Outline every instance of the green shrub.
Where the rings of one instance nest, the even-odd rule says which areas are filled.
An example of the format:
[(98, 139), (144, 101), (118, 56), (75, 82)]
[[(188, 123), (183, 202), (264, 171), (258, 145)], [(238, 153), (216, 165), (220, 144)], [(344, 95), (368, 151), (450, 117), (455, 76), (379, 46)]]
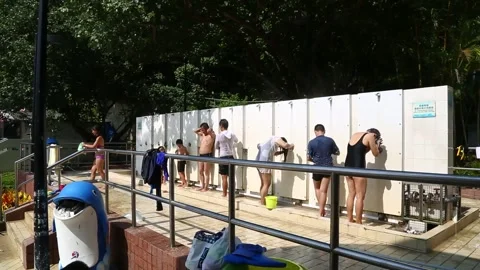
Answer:
[[(480, 169), (480, 160), (476, 158), (476, 155), (466, 155), (464, 160), (462, 161), (458, 161), (457, 163), (457, 167)], [(465, 169), (467, 170), (456, 170), (455, 169), (454, 174), (458, 175), (469, 176), (480, 176), (480, 171), (471, 170)]]
[(2, 172), (1, 175), (2, 182), (3, 186), (3, 188), (13, 188), (14, 186), (15, 176), (14, 172)]

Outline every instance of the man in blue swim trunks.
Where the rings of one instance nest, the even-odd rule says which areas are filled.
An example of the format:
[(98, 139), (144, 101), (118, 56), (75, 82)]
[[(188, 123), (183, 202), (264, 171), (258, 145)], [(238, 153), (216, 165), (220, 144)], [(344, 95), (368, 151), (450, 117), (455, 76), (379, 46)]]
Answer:
[[(307, 160), (313, 162), (315, 166), (320, 166), (329, 167), (333, 166), (332, 155), (339, 155), (340, 153), (338, 148), (335, 142), (332, 138), (325, 136), (325, 127), (321, 124), (317, 124), (314, 129), (316, 137), (309, 142), (308, 145)], [(327, 198), (327, 193), (329, 185), (330, 179), (330, 174), (313, 174), (314, 187), (316, 196), (319, 206), (320, 216), (324, 217), (326, 213), (325, 210), (325, 206)]]

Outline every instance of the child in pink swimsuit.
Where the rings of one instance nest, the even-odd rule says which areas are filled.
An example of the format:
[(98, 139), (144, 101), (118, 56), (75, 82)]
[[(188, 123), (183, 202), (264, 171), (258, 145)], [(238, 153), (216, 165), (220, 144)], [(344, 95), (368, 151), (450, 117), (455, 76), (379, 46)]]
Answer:
[[(105, 180), (104, 166), (105, 160), (105, 153), (102, 151), (97, 151), (95, 154), (95, 160), (93, 165), (91, 169), (91, 175), (90, 180), (94, 182), (96, 175), (97, 171), (100, 175), (102, 180)], [(84, 143), (84, 147), (88, 149), (103, 149), (104, 147), (104, 140), (102, 135), (101, 134), (101, 130), (100, 126), (96, 125), (92, 128), (92, 133), (96, 138), (95, 142), (92, 144), (88, 144)]]

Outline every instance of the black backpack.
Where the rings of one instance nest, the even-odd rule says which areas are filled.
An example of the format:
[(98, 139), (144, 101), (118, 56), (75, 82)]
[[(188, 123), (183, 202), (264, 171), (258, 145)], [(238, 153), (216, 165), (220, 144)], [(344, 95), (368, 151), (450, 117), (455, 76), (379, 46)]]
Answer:
[(145, 154), (143, 158), (142, 163), (141, 175), (145, 182), (145, 183), (150, 184), (155, 177), (159, 178), (158, 173), (158, 168), (156, 165), (156, 159), (158, 151), (157, 149), (149, 149)]

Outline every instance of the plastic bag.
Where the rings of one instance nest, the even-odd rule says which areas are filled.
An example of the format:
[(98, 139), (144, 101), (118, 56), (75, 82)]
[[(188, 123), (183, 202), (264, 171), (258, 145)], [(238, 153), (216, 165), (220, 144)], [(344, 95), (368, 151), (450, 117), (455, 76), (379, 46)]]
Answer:
[(209, 251), (213, 244), (217, 242), (223, 235), (223, 231), (213, 234), (209, 232), (205, 231), (199, 231), (195, 234), (192, 245), (190, 249), (185, 265), (187, 269), (192, 270), (202, 270), (202, 265)]
[[(224, 265), (224, 259), (223, 261), (224, 256), (228, 254), (229, 250), (229, 231), (228, 227), (222, 230), (223, 234), (221, 238), (216, 241), (210, 248), (204, 261), (202, 265), (202, 270), (221, 270)], [(235, 237), (235, 246), (241, 245), (241, 240), (237, 237)]]

